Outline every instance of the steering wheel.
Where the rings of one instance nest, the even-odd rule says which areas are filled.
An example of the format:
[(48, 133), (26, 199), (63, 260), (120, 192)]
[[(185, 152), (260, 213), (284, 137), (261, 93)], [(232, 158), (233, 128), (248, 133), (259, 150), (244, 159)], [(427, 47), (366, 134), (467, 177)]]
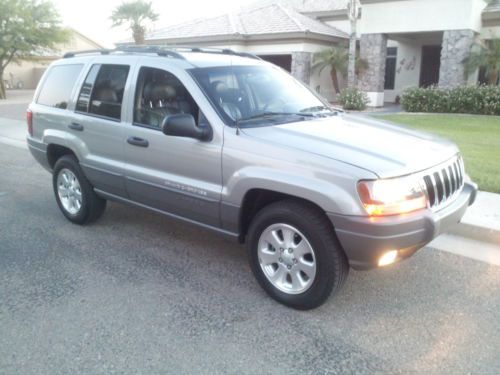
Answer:
[[(282, 98), (278, 98), (274, 98), (270, 101), (266, 103), (262, 109), (263, 112), (267, 112), (269, 111), (276, 112), (283, 112), (283, 108), (287, 105), (286, 101)], [(278, 110), (272, 110), (274, 106), (275, 109), (277, 106)]]

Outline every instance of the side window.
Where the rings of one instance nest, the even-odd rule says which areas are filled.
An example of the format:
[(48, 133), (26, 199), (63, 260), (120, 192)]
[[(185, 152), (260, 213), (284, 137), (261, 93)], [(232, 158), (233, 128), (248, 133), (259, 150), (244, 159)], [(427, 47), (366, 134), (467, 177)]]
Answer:
[(221, 68), (215, 68), (209, 71), (200, 70), (195, 74), (196, 78), (201, 85), (223, 117), (231, 121), (236, 121), (242, 118), (250, 116), (254, 107), (256, 106), (255, 99), (250, 94), (250, 86), (246, 79), (243, 75), (235, 76), (233, 69)]
[(75, 83), (83, 67), (83, 64), (73, 64), (71, 65), (59, 65), (51, 68), (38, 96), (37, 103), (48, 106), (62, 109), (66, 109)]
[(76, 107), (76, 111), (83, 112), (89, 112), (89, 109), (92, 92), (93, 87), (98, 73), (101, 65), (97, 64), (98, 65), (93, 65), (88, 74), (82, 86), (77, 102)]
[(160, 129), (162, 123), (165, 117), (169, 115), (183, 113), (193, 115), (199, 126), (206, 126), (207, 122), (199, 110), (199, 108), (182, 83), (172, 74), (166, 71), (159, 69), (146, 67), (142, 67), (139, 72), (134, 103), (134, 124)]
[(118, 120), (121, 120), (121, 109), (125, 86), (129, 71), (129, 66), (123, 65), (119, 65), (95, 64), (90, 70), (81, 89), (76, 108), (77, 111), (96, 115)]

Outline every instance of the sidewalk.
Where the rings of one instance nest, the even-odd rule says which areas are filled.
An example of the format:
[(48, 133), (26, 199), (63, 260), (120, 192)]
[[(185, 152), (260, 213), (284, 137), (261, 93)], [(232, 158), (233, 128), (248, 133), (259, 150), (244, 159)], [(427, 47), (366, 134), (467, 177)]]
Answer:
[(495, 243), (500, 245), (500, 194), (496, 194), (487, 192), (479, 192), (476, 202), (469, 208), (461, 222), (462, 230), (466, 230), (469, 234), (468, 237), (476, 238), (476, 239)]
[(31, 102), (35, 90), (29, 89), (30, 90), (26, 90), (22, 89), (24, 90), (7, 90), (6, 93), (7, 99), (3, 100), (0, 100), (0, 106), (16, 104), (27, 103)]
[(447, 233), (440, 236), (433, 241), (427, 246), (460, 255), (469, 257), (500, 266), (500, 194), (496, 194), (487, 192), (479, 192), (474, 204), (470, 206), (459, 224), (451, 227)]
[[(10, 145), (15, 147), (22, 148), (27, 150), (26, 138), (27, 134), (27, 128), (26, 121), (22, 121), (8, 118), (0, 117), (0, 148), (2, 147), (2, 143)], [(0, 108), (0, 115), (1, 113), (1, 106)]]

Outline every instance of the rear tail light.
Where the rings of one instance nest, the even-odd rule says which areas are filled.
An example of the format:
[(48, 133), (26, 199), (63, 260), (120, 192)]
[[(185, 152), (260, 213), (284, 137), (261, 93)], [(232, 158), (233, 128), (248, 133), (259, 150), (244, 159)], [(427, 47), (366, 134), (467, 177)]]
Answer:
[(33, 115), (32, 111), (28, 109), (27, 111), (27, 115), (26, 119), (27, 119), (28, 132), (30, 136), (33, 136)]

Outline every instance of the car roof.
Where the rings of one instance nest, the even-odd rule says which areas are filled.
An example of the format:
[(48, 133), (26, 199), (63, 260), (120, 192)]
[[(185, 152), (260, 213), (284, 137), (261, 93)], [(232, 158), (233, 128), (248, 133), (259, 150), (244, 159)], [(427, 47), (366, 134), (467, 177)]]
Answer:
[(255, 65), (268, 64), (256, 56), (248, 53), (237, 52), (227, 49), (222, 49), (191, 47), (185, 47), (167, 48), (160, 46), (148, 46), (140, 47), (130, 46), (132, 47), (119, 48), (112, 50), (105, 49), (71, 52), (64, 55), (63, 59), (57, 61), (56, 65), (64, 65), (68, 64), (85, 63), (89, 60), (98, 57), (100, 61), (109, 61), (115, 63), (122, 63), (126, 61), (134, 60), (140, 57), (146, 57), (154, 59), (167, 59), (169, 63), (185, 69), (203, 67), (213, 67), (237, 65)]

